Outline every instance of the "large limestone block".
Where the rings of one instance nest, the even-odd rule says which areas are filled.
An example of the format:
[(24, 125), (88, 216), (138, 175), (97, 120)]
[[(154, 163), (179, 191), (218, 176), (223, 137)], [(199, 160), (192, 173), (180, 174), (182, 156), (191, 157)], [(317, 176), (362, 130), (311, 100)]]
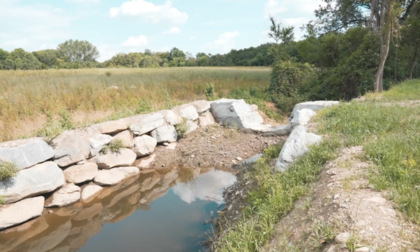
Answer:
[(315, 112), (320, 110), (326, 107), (329, 107), (334, 105), (338, 105), (340, 103), (337, 101), (310, 101), (301, 103), (295, 105), (293, 111), (292, 110), (292, 115), (294, 115), (297, 110), (305, 109), (309, 109), (315, 111)]
[(113, 141), (117, 140), (121, 140), (125, 148), (130, 148), (134, 146), (134, 140), (132, 132), (128, 130), (126, 130), (124, 131), (119, 133), (115, 135), (112, 139)]
[(90, 145), (91, 149), (90, 152), (90, 156), (93, 157), (99, 154), (100, 150), (112, 140), (113, 138), (112, 136), (105, 134), (97, 134), (89, 138)]
[(53, 162), (46, 162), (41, 164), (36, 165), (30, 168), (19, 171), (15, 177), (0, 182), (0, 194), (3, 198), (6, 204), (7, 203), (15, 202), (19, 200), (30, 196), (37, 195), (53, 191), (57, 188), (62, 186), (65, 182), (63, 171)]
[(78, 130), (69, 130), (71, 131), (66, 131), (61, 134), (52, 141), (52, 145), (54, 146), (55, 155), (54, 156), (55, 161), (60, 167), (64, 167), (76, 163), (89, 157), (90, 151), (90, 145), (89, 136), (86, 131)]
[(191, 103), (196, 109), (199, 114), (200, 112), (200, 114), (205, 112), (209, 110), (210, 108), (210, 103), (208, 101), (204, 100), (197, 100), (199, 101), (195, 101)]
[(54, 156), (54, 150), (41, 138), (32, 138), (26, 139), (19, 140), (0, 143), (0, 164), (2, 160), (5, 161), (16, 164), (18, 169), (24, 169), (26, 168), (42, 162), (51, 158)]
[(96, 184), (106, 186), (110, 186), (115, 185), (128, 178), (136, 175), (140, 173), (139, 169), (136, 167), (119, 167), (121, 168), (116, 168), (108, 170), (101, 170), (95, 178), (94, 181)]
[(98, 171), (98, 167), (96, 163), (88, 162), (79, 165), (75, 165), (68, 168), (63, 171), (66, 181), (70, 183), (74, 183), (77, 184), (92, 180), (97, 175)]
[(136, 154), (132, 151), (130, 149), (122, 148), (117, 152), (113, 152), (109, 151), (105, 154), (101, 154), (97, 156), (96, 161), (97, 164), (100, 169), (109, 169), (113, 167), (122, 166), (128, 166), (132, 165), (136, 158)]
[(178, 137), (177, 131), (173, 125), (165, 125), (158, 128), (151, 132), (151, 136), (156, 139), (158, 143), (167, 142), (176, 142)]
[(291, 126), (294, 127), (298, 125), (307, 125), (312, 117), (316, 115), (316, 112), (310, 109), (308, 109), (304, 108), (304, 109), (297, 110), (293, 115), (293, 116), (290, 122)]
[(183, 118), (171, 110), (163, 110), (159, 112), (163, 115), (163, 116), (167, 124), (176, 125), (181, 123), (183, 119), (181, 119)]
[(312, 133), (308, 133), (303, 125), (299, 125), (295, 127), (283, 146), (275, 165), (275, 170), (283, 172), (298, 158), (304, 154), (309, 151), (309, 146), (320, 143), (322, 141), (322, 137), (318, 135)]
[(213, 125), (215, 122), (214, 118), (211, 112), (210, 111), (206, 111), (206, 112), (201, 115), (200, 114), (199, 121), (199, 126), (203, 128)]
[(91, 199), (101, 191), (104, 188), (98, 185), (88, 185), (84, 188), (83, 189), (81, 195), (81, 200), (83, 201), (87, 201)]
[(186, 123), (186, 127), (187, 129), (185, 133), (187, 135), (198, 129), (198, 124), (196, 122), (189, 120), (187, 120)]
[(266, 136), (271, 136), (273, 135), (282, 136), (290, 134), (291, 130), (292, 132), (292, 127), (290, 123), (284, 125), (282, 125), (275, 127), (270, 128), (260, 132)]
[(53, 195), (46, 200), (45, 205), (47, 207), (61, 207), (69, 205), (79, 201), (81, 193), (79, 192), (81, 191), (80, 187), (75, 185), (71, 183), (67, 184), (66, 184), (61, 188), (52, 194)]
[(93, 125), (93, 127), (103, 134), (111, 134), (125, 130), (129, 127), (128, 126), (126, 122), (124, 120), (120, 119), (120, 120), (109, 121)]
[(136, 137), (134, 140), (135, 144), (134, 146), (134, 150), (137, 156), (141, 157), (142, 156), (148, 155), (153, 152), (157, 144), (157, 140), (156, 139), (152, 137), (147, 135), (142, 135), (144, 136)]
[(155, 129), (165, 124), (164, 116), (160, 113), (151, 113), (153, 114), (148, 114), (139, 116), (134, 119), (133, 118), (134, 123), (129, 126), (130, 130), (136, 135), (142, 135)]
[(33, 218), (37, 217), (41, 215), (44, 207), (44, 197), (40, 196), (38, 197), (25, 199), (21, 201), (11, 204), (0, 206), (0, 230), (25, 222)]
[(188, 120), (194, 120), (198, 119), (199, 116), (195, 106), (192, 104), (183, 104), (185, 105), (178, 106), (174, 108), (173, 109), (174, 112), (183, 118), (187, 119)]
[(218, 123), (231, 127), (237, 127), (238, 129), (249, 128), (255, 128), (255, 125), (260, 125), (263, 123), (263, 119), (259, 113), (253, 109), (250, 105), (246, 104), (244, 100), (226, 99), (222, 99), (215, 101), (211, 102), (211, 111), (214, 117)]

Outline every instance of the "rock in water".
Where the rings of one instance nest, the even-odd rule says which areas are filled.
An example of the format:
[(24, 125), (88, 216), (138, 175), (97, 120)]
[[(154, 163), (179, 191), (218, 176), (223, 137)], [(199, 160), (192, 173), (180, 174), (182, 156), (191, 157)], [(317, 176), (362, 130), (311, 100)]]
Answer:
[(69, 205), (76, 202), (80, 199), (80, 194), (81, 188), (71, 183), (70, 184), (66, 184), (61, 188), (55, 192), (54, 192), (52, 196), (47, 199), (46, 202), (45, 206), (48, 207), (61, 207)]
[(0, 206), (0, 230), (22, 223), (33, 218), (41, 215), (44, 207), (44, 197), (40, 196), (41, 197), (30, 198), (11, 204)]

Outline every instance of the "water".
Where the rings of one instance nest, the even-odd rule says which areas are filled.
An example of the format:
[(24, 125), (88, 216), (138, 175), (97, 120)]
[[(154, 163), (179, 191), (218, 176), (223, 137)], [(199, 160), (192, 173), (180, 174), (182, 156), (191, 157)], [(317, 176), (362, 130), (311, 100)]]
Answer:
[(158, 171), (148, 172), (114, 187), (107, 188), (93, 201), (86, 204), (77, 203), (70, 206), (53, 210), (53, 211), (22, 225), (0, 232), (0, 251), (171, 251), (202, 251), (206, 249), (200, 244), (209, 238), (213, 226), (211, 220), (215, 218), (218, 209), (223, 203), (222, 190), (236, 182), (236, 177), (230, 173), (212, 169), (183, 169)]

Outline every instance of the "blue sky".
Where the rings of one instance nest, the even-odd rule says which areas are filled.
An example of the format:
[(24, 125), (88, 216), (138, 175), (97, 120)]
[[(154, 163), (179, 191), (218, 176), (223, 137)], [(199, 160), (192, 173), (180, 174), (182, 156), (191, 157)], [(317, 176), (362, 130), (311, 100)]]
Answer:
[(314, 17), (314, 11), (322, 1), (320, 0), (164, 0), (1, 0), (0, 15), (0, 48), (10, 52), (16, 48), (22, 48), (27, 51), (32, 51), (56, 48), (58, 44), (70, 39), (87, 40), (97, 47), (100, 53), (99, 61), (103, 61), (120, 52), (144, 52), (145, 48), (154, 51), (168, 51), (172, 48), (176, 47), (195, 56), (199, 52), (215, 54), (228, 52), (232, 49), (240, 49), (271, 42), (267, 35), (270, 24), (269, 19), (270, 15), (284, 25), (295, 27), (295, 39), (299, 40), (304, 33), (299, 28)]

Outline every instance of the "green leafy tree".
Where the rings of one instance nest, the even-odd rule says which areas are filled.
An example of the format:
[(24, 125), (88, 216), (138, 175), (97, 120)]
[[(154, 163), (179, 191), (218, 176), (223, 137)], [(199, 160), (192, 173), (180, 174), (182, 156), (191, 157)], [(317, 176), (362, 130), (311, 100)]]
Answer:
[[(24, 70), (35, 69), (41, 69), (41, 64), (35, 56), (31, 53), (27, 52), (20, 48), (13, 50), (8, 56), (6, 60), (6, 69), (20, 69)], [(13, 68), (12, 66), (13, 63)]]
[(2, 49), (0, 49), (0, 69), (6, 69), (6, 60), (9, 54), (8, 52)]
[(92, 65), (92, 63), (96, 63), (96, 59), (99, 57), (99, 53), (96, 47), (87, 41), (73, 40), (70, 39), (58, 45), (57, 51), (59, 56), (64, 62), (69, 63), (73, 63), (69, 66), (81, 67), (88, 66)]
[(58, 54), (57, 50), (53, 49), (45, 49), (47, 50), (42, 50), (33, 52), (33, 54), (42, 64), (43, 68), (52, 68), (57, 66), (58, 64), (57, 58), (58, 60)]

